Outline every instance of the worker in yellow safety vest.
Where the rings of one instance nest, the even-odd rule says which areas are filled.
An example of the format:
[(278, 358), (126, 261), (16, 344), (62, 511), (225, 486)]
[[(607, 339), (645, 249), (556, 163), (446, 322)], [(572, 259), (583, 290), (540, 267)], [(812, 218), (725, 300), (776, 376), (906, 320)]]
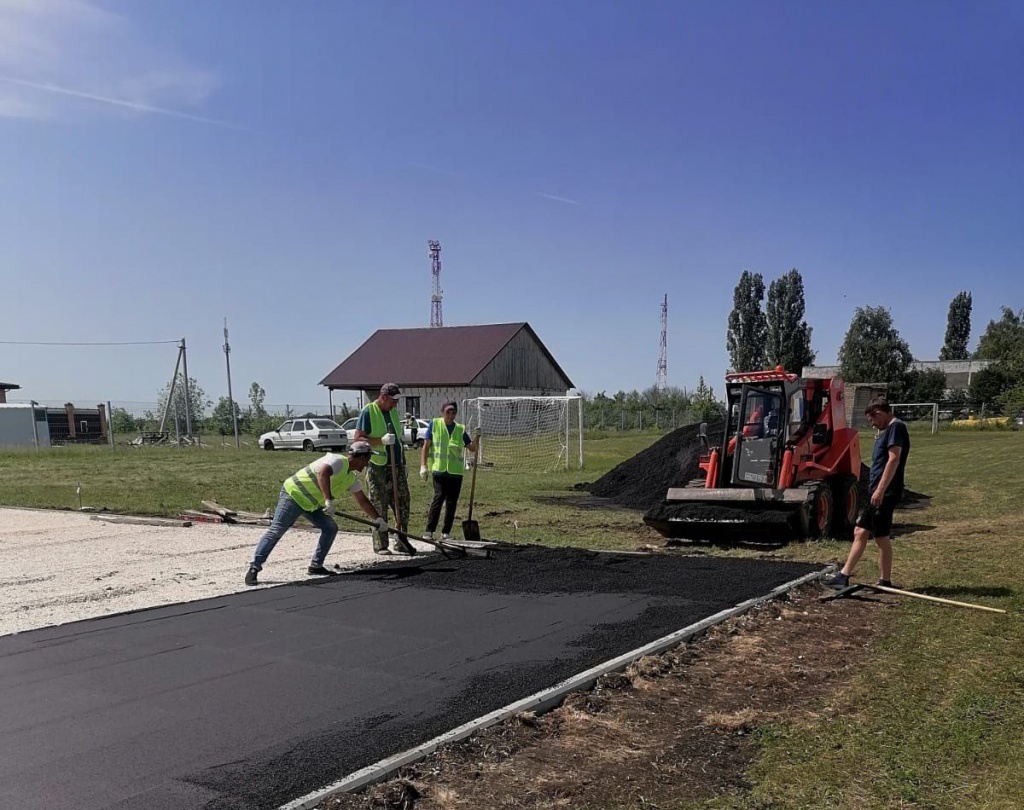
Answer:
[[(387, 517), (389, 506), (394, 512), (396, 500), (398, 513), (394, 518), (394, 526), (408, 533), (410, 506), (410, 499), (404, 454), (402, 447), (402, 420), (396, 408), (401, 391), (396, 383), (386, 383), (381, 388), (378, 398), (366, 405), (359, 413), (354, 439), (366, 441), (373, 447), (373, 454), (365, 475), (369, 500), (380, 515)], [(374, 532), (374, 549), (377, 554), (391, 554), (387, 529)], [(416, 553), (416, 549), (402, 537), (395, 536), (395, 549), (398, 553), (411, 555)]]
[(457, 405), (452, 399), (442, 403), (442, 416), (432, 420), (425, 434), (421, 452), (420, 478), (425, 481), (430, 471), (433, 479), (434, 496), (428, 511), (427, 525), (424, 539), (433, 540), (443, 503), (445, 507), (445, 516), (440, 539), (449, 541), (454, 523), (457, 504), (461, 492), (464, 470), (463, 458), (464, 448), (475, 452), (478, 438), (471, 438), (464, 424), (456, 422)]
[(329, 575), (337, 572), (324, 568), (324, 562), (338, 532), (338, 527), (333, 517), (335, 510), (334, 501), (346, 491), (350, 492), (363, 511), (377, 523), (377, 529), (387, 529), (386, 521), (363, 493), (357, 475), (369, 464), (372, 452), (370, 444), (364, 441), (354, 441), (349, 448), (347, 456), (329, 453), (300, 470), (284, 482), (275, 513), (270, 526), (259, 541), (245, 578), (245, 585), (258, 585), (258, 575), (276, 544), (300, 516), (304, 516), (316, 527), (320, 529), (320, 535), (308, 569), (309, 575)]

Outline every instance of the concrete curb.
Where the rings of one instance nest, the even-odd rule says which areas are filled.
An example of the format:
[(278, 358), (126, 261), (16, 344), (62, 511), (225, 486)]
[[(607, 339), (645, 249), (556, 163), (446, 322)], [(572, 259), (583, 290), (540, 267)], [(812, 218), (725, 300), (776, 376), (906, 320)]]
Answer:
[(468, 722), (413, 748), (379, 761), (352, 773), (334, 783), (281, 806), (278, 810), (310, 810), (330, 796), (342, 792), (354, 792), (386, 779), (398, 769), (422, 759), (443, 745), (459, 741), (479, 731), (524, 711), (543, 712), (557, 707), (568, 693), (589, 688), (603, 675), (621, 671), (634, 661), (646, 656), (664, 652), (726, 620), (742, 614), (759, 605), (773, 600), (791, 590), (827, 575), (835, 566), (827, 566), (823, 570), (811, 573), (781, 585), (764, 595), (750, 599), (578, 674), (560, 683)]

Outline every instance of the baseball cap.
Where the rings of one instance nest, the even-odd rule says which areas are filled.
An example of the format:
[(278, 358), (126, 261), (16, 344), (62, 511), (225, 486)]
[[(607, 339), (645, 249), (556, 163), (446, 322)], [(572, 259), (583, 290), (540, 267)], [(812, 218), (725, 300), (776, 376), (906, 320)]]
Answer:
[(370, 444), (362, 439), (352, 442), (349, 448), (349, 455), (370, 455), (372, 452), (372, 448)]
[(458, 411), (458, 404), (453, 400), (449, 399), (442, 403), (441, 410), (443, 412), (450, 407), (454, 407)]
[(381, 386), (380, 392), (382, 395), (386, 395), (390, 397), (396, 397), (400, 395), (401, 391), (399, 387), (396, 383), (387, 383)]

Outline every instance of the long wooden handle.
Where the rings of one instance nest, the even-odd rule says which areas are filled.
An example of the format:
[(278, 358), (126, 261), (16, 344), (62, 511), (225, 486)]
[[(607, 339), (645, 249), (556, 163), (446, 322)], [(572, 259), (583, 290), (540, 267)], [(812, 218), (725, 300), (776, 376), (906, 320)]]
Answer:
[(475, 487), (478, 464), (480, 444), (482, 437), (478, 436), (476, 440), (476, 447), (474, 451), (474, 458), (471, 485), (471, 489), (467, 520), (472, 520), (473, 509), (475, 494)]
[(389, 448), (389, 453), (392, 481), (393, 506), (396, 526), (403, 530), (407, 528), (403, 525), (399, 509), (397, 481), (396, 447), (401, 438), (396, 435), (396, 443)]
[(997, 613), (1006, 614), (1007, 610), (980, 605), (936, 597), (886, 586), (876, 585), (863, 585), (873, 590), (921, 599), (934, 602), (955, 606)]

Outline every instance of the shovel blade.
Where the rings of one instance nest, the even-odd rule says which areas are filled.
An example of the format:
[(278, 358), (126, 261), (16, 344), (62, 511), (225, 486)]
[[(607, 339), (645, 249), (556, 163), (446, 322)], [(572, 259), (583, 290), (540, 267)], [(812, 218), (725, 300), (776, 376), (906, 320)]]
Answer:
[(470, 520), (466, 519), (462, 524), (464, 539), (470, 542), (480, 542), (481, 540), (479, 525), (476, 520)]

